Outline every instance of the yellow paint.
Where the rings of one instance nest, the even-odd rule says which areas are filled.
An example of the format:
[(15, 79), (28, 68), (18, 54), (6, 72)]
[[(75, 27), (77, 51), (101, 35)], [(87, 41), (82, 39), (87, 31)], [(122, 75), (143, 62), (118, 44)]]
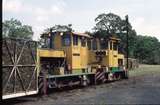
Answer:
[[(109, 65), (108, 63), (109, 67), (118, 67), (118, 50), (113, 50), (113, 44), (115, 41), (114, 42), (115, 38), (111, 39), (109, 42), (108, 55), (109, 57), (108, 61)], [(111, 47), (112, 45), (112, 49)]]
[(88, 53), (88, 64), (90, 65), (95, 62), (96, 62), (96, 56), (95, 58), (96, 55), (94, 51), (89, 50)]
[(72, 54), (71, 58), (73, 62), (72, 63), (72, 69), (81, 69), (81, 59), (80, 54), (81, 56), (80, 51), (80, 45), (81, 47), (80, 43), (80, 39), (78, 37), (78, 45), (73, 45), (73, 33), (72, 35), (71, 33), (72, 37), (71, 36), (72, 40), (71, 51), (72, 49), (71, 53), (72, 51), (71, 55)]
[[(62, 39), (60, 33), (57, 33), (54, 37), (54, 48), (55, 50), (59, 50), (60, 49), (64, 51), (66, 55), (66, 59), (67, 63), (71, 65), (72, 69), (75, 70), (86, 68), (87, 68), (88, 62), (88, 52), (87, 43), (85, 47), (81, 46), (81, 42), (80, 38), (83, 36), (85, 40), (90, 37), (86, 34), (77, 33), (73, 32), (75, 33), (67, 33), (70, 34), (71, 38), (71, 45), (69, 46), (62, 46)], [(73, 45), (73, 35), (77, 35), (78, 37), (78, 45)], [(60, 53), (62, 52), (57, 52)], [(49, 52), (48, 54), (50, 55)], [(55, 55), (58, 56), (60, 55)], [(84, 59), (85, 57), (85, 61)]]
[(104, 56), (102, 62), (102, 66), (107, 66), (108, 68), (108, 56)]
[(40, 49), (38, 50), (39, 56), (40, 57), (66, 57), (65, 52), (63, 50), (59, 50), (45, 49)]
[(36, 56), (37, 60), (36, 58), (37, 62), (37, 66), (36, 64), (37, 68), (37, 75), (38, 73), (37, 77), (38, 77), (41, 69), (40, 65), (40, 61), (39, 50), (37, 48), (37, 58)]
[(59, 34), (56, 34), (54, 38), (54, 42), (53, 40), (54, 44), (54, 49), (61, 49), (62, 45), (61, 42), (62, 44), (61, 37)]
[(118, 54), (118, 59), (122, 59), (123, 61), (123, 66), (124, 64), (124, 55), (122, 54)]
[(102, 56), (102, 60), (100, 64), (100, 65), (108, 67), (118, 67), (118, 60), (119, 58), (124, 59), (124, 58), (123, 54), (120, 54), (119, 56), (118, 52), (118, 48), (117, 50), (113, 50), (113, 43), (117, 41), (119, 41), (119, 39), (113, 38), (109, 38), (111, 39), (107, 42), (106, 40), (106, 43), (108, 43), (108, 49), (105, 49), (101, 50), (100, 47), (100, 40), (102, 39), (96, 39), (97, 41), (97, 50), (90, 50), (88, 54), (89, 55), (89, 59), (88, 62), (89, 60), (88, 64), (90, 65), (94, 65), (97, 63), (94, 63), (98, 61), (97, 60), (95, 56), (96, 56), (95, 52), (98, 51), (102, 51), (106, 52), (106, 55), (104, 56)]
[[(81, 44), (81, 36), (78, 37), (78, 45), (73, 45), (73, 35), (74, 35), (76, 34), (72, 34), (72, 47), (71, 45), (72, 53), (72, 62), (73, 60), (72, 65), (73, 70), (83, 69), (87, 68), (88, 62), (88, 54), (87, 43), (86, 46), (83, 47)], [(85, 41), (87, 38), (88, 37), (84, 37)]]
[(81, 54), (80, 52), (81, 56), (81, 67), (83, 68), (87, 68), (88, 62), (88, 51), (87, 47), (81, 47)]

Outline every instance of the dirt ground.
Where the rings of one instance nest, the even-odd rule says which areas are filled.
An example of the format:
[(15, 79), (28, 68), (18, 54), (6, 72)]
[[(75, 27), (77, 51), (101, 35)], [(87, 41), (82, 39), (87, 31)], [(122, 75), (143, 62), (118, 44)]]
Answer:
[(130, 77), (128, 80), (124, 80), (108, 83), (95, 86), (90, 86), (85, 88), (81, 88), (71, 89), (59, 92), (54, 92), (46, 96), (33, 96), (18, 98), (11, 100), (5, 101), (5, 105), (50, 105), (77, 104), (160, 104), (160, 66), (145, 65), (141, 65), (138, 69), (130, 71)]

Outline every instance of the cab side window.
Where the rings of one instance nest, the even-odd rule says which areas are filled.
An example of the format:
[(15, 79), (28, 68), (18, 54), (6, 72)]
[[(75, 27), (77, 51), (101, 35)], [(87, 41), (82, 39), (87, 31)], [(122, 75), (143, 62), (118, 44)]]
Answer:
[(50, 48), (50, 40), (51, 42), (50, 37), (46, 37), (42, 39), (41, 40), (42, 44), (42, 48)]
[(86, 39), (83, 37), (81, 37), (81, 45), (82, 47), (86, 47)]
[(62, 36), (62, 45), (65, 46), (70, 46), (71, 44), (71, 38), (70, 34), (66, 34)]
[(89, 50), (91, 50), (91, 40), (88, 39), (87, 41), (88, 49)]
[(100, 49), (107, 49), (108, 47), (108, 42), (104, 40), (101, 40), (100, 43)]
[(118, 44), (119, 43), (115, 42), (113, 44), (113, 50), (117, 50), (118, 48)]
[(77, 45), (76, 46), (78, 45), (78, 36), (77, 35), (73, 35), (73, 45)]
[(92, 46), (93, 50), (97, 50), (97, 40), (95, 38), (92, 42)]
[(110, 50), (112, 50), (112, 41), (110, 41)]

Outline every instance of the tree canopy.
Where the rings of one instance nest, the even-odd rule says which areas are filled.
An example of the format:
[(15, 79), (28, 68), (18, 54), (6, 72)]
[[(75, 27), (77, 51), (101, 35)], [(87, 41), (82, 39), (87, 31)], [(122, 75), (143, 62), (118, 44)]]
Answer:
[(148, 36), (144, 36), (138, 35), (136, 38), (135, 50), (134, 54), (135, 58), (139, 59), (141, 63), (154, 64), (160, 64), (160, 42), (156, 39), (158, 38)]
[(50, 31), (51, 28), (53, 32), (63, 32), (70, 31), (68, 32), (74, 31), (72, 28), (72, 24), (67, 24), (69, 25), (55, 25), (51, 27), (44, 30), (44, 34), (45, 33)]
[[(124, 33), (126, 27), (126, 23), (125, 20), (121, 19), (121, 17), (117, 15), (112, 13), (108, 13), (108, 14), (103, 13), (99, 15), (95, 18), (96, 25), (93, 29), (97, 32), (103, 32), (109, 35), (112, 34), (110, 35)], [(129, 22), (129, 29), (131, 29), (131, 26)]]
[[(128, 26), (129, 34), (128, 38), (129, 44), (129, 57), (136, 58), (142, 63), (155, 64), (160, 64), (160, 42), (154, 37), (150, 37), (142, 35), (137, 35), (136, 30), (132, 29), (132, 26), (130, 22), (129, 22)], [(121, 42), (119, 46), (119, 50), (126, 55), (126, 30), (127, 26), (126, 21), (119, 16), (113, 13), (109, 13), (107, 14), (103, 13), (99, 15), (95, 18), (95, 20), (96, 24), (94, 28), (93, 27), (94, 31), (91, 35), (98, 37), (106, 37), (113, 36), (113, 35), (121, 39)]]
[[(126, 54), (126, 28), (130, 29), (129, 30), (129, 35), (130, 33), (129, 37), (130, 47), (129, 54), (133, 56), (133, 47), (135, 42), (134, 41), (136, 40), (133, 40), (135, 37), (137, 35), (135, 30), (133, 29), (132, 28), (131, 24), (129, 23), (127, 24), (125, 19), (123, 19), (119, 16), (113, 13), (109, 13), (107, 14), (103, 13), (99, 15), (98, 15), (95, 19), (96, 24), (94, 28), (93, 29), (95, 30), (94, 35), (97, 36), (102, 37), (106, 37), (113, 36), (113, 35), (121, 39), (122, 40), (119, 46), (119, 51), (120, 49), (122, 53)], [(131, 38), (132, 40), (130, 40)]]
[(2, 32), (3, 37), (8, 37), (19, 38), (28, 39), (32, 39), (33, 34), (32, 27), (28, 25), (22, 25), (22, 24), (19, 20), (11, 18), (10, 20), (7, 20), (2, 23), (3, 31), (2, 30), (3, 34)]

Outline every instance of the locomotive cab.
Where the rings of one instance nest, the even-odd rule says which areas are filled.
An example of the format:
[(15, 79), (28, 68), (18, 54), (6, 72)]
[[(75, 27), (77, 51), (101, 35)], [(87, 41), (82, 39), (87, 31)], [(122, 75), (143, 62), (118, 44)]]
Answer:
[[(54, 65), (56, 64), (53, 64), (55, 61), (57, 65), (58, 60), (61, 63), (58, 65), (61, 65), (60, 67), (62, 68), (62, 66), (63, 66), (64, 70), (64, 72), (63, 73), (59, 73), (59, 75), (70, 74), (86, 73), (87, 71), (88, 59), (88, 55), (87, 40), (90, 36), (86, 34), (73, 32), (51, 32), (49, 33), (40, 35), (43, 41), (44, 44), (42, 46), (39, 50), (39, 55), (38, 55), (40, 59), (40, 64), (42, 64), (43, 60), (47, 59), (46, 60), (46, 62), (52, 61), (50, 65)], [(52, 73), (55, 75), (58, 75), (56, 74)], [(48, 59), (52, 59), (53, 60), (50, 60)], [(85, 60), (83, 59), (84, 57), (85, 59)], [(50, 67), (50, 68), (54, 69), (51, 67)]]
[(41, 75), (57, 75), (64, 74), (65, 70), (64, 72), (65, 67), (66, 59), (65, 61), (66, 56), (65, 52), (61, 49), (55, 49), (56, 45), (57, 46), (54, 40), (55, 40), (56, 36), (55, 38), (55, 33), (53, 33), (49, 32), (51, 33), (46, 33), (41, 35), (41, 40), (43, 44), (42, 43), (41, 48), (38, 48), (37, 58), (39, 66), (38, 65)]
[(90, 61), (89, 61), (91, 66), (96, 66), (97, 64), (100, 65), (108, 70), (112, 71), (112, 72), (120, 70), (124, 64), (124, 55), (119, 53), (118, 48), (119, 42), (120, 44), (120, 39), (114, 37), (111, 37), (107, 38), (93, 38), (90, 40), (91, 44), (91, 49), (89, 49), (90, 57), (89, 56)]

